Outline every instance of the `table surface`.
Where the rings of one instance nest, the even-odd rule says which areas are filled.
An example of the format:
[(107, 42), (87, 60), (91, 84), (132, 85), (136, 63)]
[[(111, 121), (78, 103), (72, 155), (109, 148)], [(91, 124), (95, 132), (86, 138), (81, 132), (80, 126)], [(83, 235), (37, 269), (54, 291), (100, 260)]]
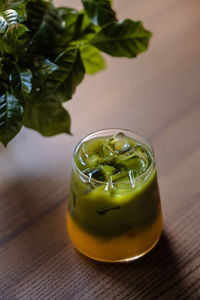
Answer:
[[(106, 70), (94, 76), (88, 76), (78, 89), (74, 99), (65, 105), (72, 117), (72, 136), (62, 135), (48, 139), (31, 130), (25, 129), (6, 148), (0, 147), (0, 299), (99, 299), (182, 299), (199, 299), (200, 291), (200, 171), (200, 44), (199, 34), (200, 18), (200, 0), (159, 0), (145, 1), (115, 0), (115, 6), (121, 19), (128, 17), (136, 20), (141, 19), (146, 27), (154, 33), (149, 50), (136, 59), (131, 60), (106, 57), (108, 65)], [(80, 138), (95, 130), (107, 127), (127, 128), (136, 131), (148, 138), (155, 149), (164, 220), (164, 233), (158, 245), (142, 259), (128, 264), (108, 264), (93, 261), (76, 252), (67, 235), (65, 223), (73, 149)], [(57, 1), (57, 5), (67, 3), (71, 1)]]

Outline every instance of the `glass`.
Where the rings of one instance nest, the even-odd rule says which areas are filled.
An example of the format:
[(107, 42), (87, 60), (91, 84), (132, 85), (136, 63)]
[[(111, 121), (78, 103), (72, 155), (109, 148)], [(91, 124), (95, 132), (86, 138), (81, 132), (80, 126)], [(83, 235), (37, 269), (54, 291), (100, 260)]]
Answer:
[(69, 236), (73, 244), (80, 252), (93, 259), (108, 262), (117, 262), (130, 261), (138, 258), (144, 255), (152, 249), (158, 242), (162, 232), (162, 216), (157, 178), (155, 161), (153, 148), (144, 138), (131, 131), (119, 129), (106, 129), (91, 134), (81, 140), (75, 149), (73, 159), (71, 180), (70, 197), (67, 215), (67, 227)]

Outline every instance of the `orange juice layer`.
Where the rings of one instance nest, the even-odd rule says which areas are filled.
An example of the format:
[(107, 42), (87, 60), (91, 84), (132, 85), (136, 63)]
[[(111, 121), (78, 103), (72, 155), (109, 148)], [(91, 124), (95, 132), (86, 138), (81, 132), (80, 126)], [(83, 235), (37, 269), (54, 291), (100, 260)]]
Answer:
[(87, 256), (96, 260), (112, 262), (117, 261), (128, 261), (143, 255), (149, 251), (155, 246), (159, 239), (162, 232), (162, 217), (161, 212), (158, 216), (155, 222), (149, 226), (147, 226), (144, 228), (129, 232), (119, 237), (108, 240), (97, 238), (89, 234), (82, 229), (74, 222), (69, 213), (67, 213), (67, 226), (69, 235), (75, 247), (81, 252)]

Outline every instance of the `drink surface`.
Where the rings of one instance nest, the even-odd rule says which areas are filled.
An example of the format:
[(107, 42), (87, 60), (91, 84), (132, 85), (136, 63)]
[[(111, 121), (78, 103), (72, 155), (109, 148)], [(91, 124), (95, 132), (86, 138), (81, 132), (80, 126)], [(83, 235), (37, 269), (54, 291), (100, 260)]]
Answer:
[(143, 144), (126, 136), (122, 133), (119, 133), (114, 136), (94, 138), (88, 141), (83, 143), (76, 154), (75, 159), (76, 164), (81, 171), (89, 176), (93, 179), (103, 182), (107, 181), (117, 182), (133, 180), (137, 177), (144, 173), (149, 167), (152, 161), (152, 154), (148, 148)]

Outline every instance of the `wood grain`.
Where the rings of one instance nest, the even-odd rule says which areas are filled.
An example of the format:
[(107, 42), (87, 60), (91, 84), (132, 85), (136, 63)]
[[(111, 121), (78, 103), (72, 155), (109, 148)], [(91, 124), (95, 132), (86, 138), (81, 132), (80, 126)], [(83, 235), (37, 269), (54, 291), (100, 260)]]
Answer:
[[(0, 300), (21, 299), (95, 300), (114, 299), (124, 300), (157, 299), (165, 300), (186, 299), (198, 299), (200, 295), (200, 183), (200, 60), (199, 18), (200, 4), (199, 0), (163, 0), (141, 1), (115, 0), (114, 4), (120, 18), (142, 19), (145, 26), (154, 33), (149, 51), (134, 60), (110, 58), (105, 56), (108, 63), (107, 70), (93, 77), (88, 76), (78, 89), (74, 99), (65, 105), (72, 117), (72, 137), (62, 135), (47, 140), (31, 130), (23, 129), (22, 133), (11, 142), (7, 149), (0, 147)], [(107, 127), (119, 127), (131, 129), (148, 137), (155, 149), (164, 218), (164, 233), (156, 248), (143, 258), (130, 264), (107, 264), (94, 262), (78, 253), (73, 247), (66, 233), (65, 221), (73, 150), (80, 138), (92, 131)], [(71, 5), (71, 1), (55, 1), (57, 5)], [(74, 1), (75, 5), (80, 6), (79, 1)]]

